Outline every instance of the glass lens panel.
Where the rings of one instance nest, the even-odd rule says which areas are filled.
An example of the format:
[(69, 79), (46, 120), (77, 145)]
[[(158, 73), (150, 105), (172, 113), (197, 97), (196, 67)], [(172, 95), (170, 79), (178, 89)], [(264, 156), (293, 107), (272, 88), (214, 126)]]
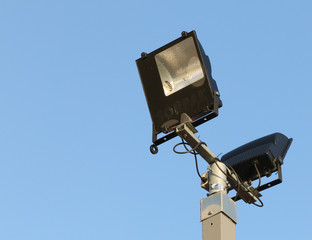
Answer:
[(204, 81), (204, 75), (197, 52), (195, 46), (193, 38), (188, 38), (175, 45), (155, 55), (156, 62), (160, 75), (165, 95), (168, 96), (192, 84), (197, 87), (201, 86)]

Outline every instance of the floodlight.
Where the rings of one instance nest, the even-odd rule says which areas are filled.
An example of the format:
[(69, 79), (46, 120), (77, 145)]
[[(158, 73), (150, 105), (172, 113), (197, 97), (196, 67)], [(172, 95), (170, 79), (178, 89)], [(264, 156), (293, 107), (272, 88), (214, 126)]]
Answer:
[(284, 135), (280, 133), (275, 133), (255, 140), (233, 150), (222, 157), (221, 161), (227, 165), (232, 167), (238, 175), (243, 182), (249, 182), (260, 178), (265, 176), (269, 177), (273, 172), (278, 172), (278, 179), (271, 182), (258, 187), (258, 191), (260, 191), (273, 186), (277, 184), (282, 182), (281, 167), (284, 158), (292, 142), (292, 138), (288, 138)]
[[(195, 127), (217, 116), (218, 114), (218, 108), (222, 106), (216, 82), (212, 77), (210, 61), (197, 38), (195, 31), (188, 32), (183, 32), (181, 37), (150, 53), (142, 53), (140, 58), (136, 60), (137, 65), (149, 109), (153, 124), (153, 144), (158, 145), (176, 136), (176, 132), (172, 132), (179, 123), (183, 113), (187, 114), (192, 120)], [(171, 133), (157, 140), (158, 133)]]

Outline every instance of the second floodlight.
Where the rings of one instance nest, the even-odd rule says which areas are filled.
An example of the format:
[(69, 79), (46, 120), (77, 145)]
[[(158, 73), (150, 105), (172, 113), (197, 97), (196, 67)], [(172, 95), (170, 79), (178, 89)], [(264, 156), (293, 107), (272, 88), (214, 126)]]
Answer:
[(258, 188), (259, 192), (282, 182), (282, 177), (281, 166), (288, 150), (292, 142), (292, 138), (289, 138), (284, 135), (280, 133), (274, 133), (258, 139), (248, 143), (242, 146), (237, 148), (226, 154), (220, 160), (227, 165), (233, 168), (240, 178), (240, 180), (247, 183), (256, 179), (259, 179), (265, 176), (269, 177), (273, 172), (278, 172), (278, 179), (260, 186)]

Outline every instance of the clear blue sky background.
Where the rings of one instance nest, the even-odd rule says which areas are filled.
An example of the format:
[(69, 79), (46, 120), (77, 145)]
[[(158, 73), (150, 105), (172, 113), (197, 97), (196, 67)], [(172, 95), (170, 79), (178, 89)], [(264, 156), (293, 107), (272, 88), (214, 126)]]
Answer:
[[(145, 0), (123, 1), (84, 1), (0, 0), (0, 240), (131, 239), (135, 240), (178, 239), (201, 239), (199, 200), (207, 194), (200, 187), (192, 155), (175, 155), (171, 149), (180, 139), (175, 139), (161, 146), (157, 155), (150, 154), (151, 134), (151, 121), (135, 63), (142, 51), (150, 52), (180, 36), (180, 32), (195, 30), (212, 64), (213, 75), (218, 84), (224, 106), (220, 111), (220, 116), (198, 128), (200, 137), (215, 154), (225, 153), (247, 142), (271, 133), (280, 132), (295, 139), (283, 164), (284, 183), (263, 192), (264, 209), (238, 202), (237, 239), (310, 239), (312, 222), (311, 217), (311, 132), (312, 2), (307, 0), (295, 1), (280, 0), (272, 1), (149, 1)], [(200, 171), (205, 172), (206, 163), (200, 158)]]

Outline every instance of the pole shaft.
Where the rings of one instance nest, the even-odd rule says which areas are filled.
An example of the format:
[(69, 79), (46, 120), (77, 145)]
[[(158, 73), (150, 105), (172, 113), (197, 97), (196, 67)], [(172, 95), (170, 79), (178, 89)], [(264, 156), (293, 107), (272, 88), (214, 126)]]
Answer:
[(235, 223), (223, 213), (221, 212), (214, 216), (203, 221), (202, 224), (202, 240), (235, 240)]
[(201, 210), (202, 232), (202, 240), (235, 240), (235, 227), (237, 220), (236, 203), (231, 199), (223, 192), (219, 192), (201, 200)]

